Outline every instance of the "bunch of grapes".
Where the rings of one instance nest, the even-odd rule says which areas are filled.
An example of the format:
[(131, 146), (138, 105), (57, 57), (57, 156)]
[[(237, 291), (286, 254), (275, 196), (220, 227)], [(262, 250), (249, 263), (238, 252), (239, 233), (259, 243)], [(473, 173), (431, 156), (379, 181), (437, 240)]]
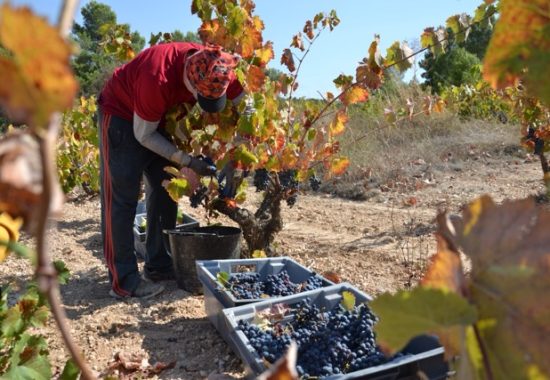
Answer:
[(352, 372), (387, 362), (388, 360), (376, 345), (373, 326), (377, 319), (366, 304), (361, 304), (349, 311), (340, 306), (328, 311), (322, 311), (316, 306), (303, 301), (295, 307), (292, 319), (277, 323), (273, 329), (263, 330), (247, 321), (239, 321), (239, 327), (247, 337), (260, 356), (272, 363), (282, 356), (292, 339), (298, 344), (297, 371), (302, 378), (323, 377)]
[(297, 194), (299, 187), (299, 183), (296, 176), (298, 172), (294, 169), (289, 169), (291, 170), (286, 170), (278, 173), (279, 181), (284, 191), (290, 194), (286, 199), (286, 202), (289, 207), (292, 207), (296, 202), (297, 198)]
[(272, 274), (267, 276), (264, 281), (261, 281), (259, 274), (254, 272), (236, 273), (232, 274), (228, 282), (228, 286), (233, 295), (238, 299), (256, 299), (266, 295), (271, 297), (276, 296), (285, 296), (295, 294), (302, 291), (318, 289), (324, 285), (322, 278), (313, 275), (302, 283), (295, 283), (291, 281), (287, 271), (283, 270), (277, 274)]
[(317, 191), (320, 189), (321, 183), (320, 179), (318, 178), (314, 175), (313, 175), (309, 177), (309, 182), (310, 186), (313, 191)]
[(270, 178), (269, 177), (269, 172), (265, 169), (256, 169), (254, 173), (253, 183), (256, 188), (257, 193), (258, 192), (266, 190), (269, 185)]
[(198, 207), (205, 198), (208, 191), (207, 187), (203, 186), (200, 186), (193, 192), (189, 198), (191, 207), (196, 208)]

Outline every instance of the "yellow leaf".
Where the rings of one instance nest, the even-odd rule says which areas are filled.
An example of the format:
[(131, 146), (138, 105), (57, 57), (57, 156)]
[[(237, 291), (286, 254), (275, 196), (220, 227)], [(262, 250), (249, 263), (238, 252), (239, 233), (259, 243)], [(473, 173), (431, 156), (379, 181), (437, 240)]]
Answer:
[(47, 23), (45, 19), (38, 17), (28, 8), (13, 8), (5, 3), (0, 9), (0, 44), (10, 52), (10, 56), (0, 56), (0, 103), (7, 112), (10, 119), (23, 122), (33, 127), (43, 127), (47, 124), (51, 114), (56, 111), (61, 111), (71, 106), (77, 90), (77, 83), (70, 69), (69, 62), (71, 51), (69, 44), (63, 40), (58, 31)]
[(274, 57), (273, 46), (273, 42), (269, 41), (261, 48), (256, 50), (255, 52), (255, 56), (259, 59), (260, 65), (261, 67), (265, 67), (270, 60)]
[(450, 290), (461, 295), (465, 288), (466, 279), (465, 279), (460, 258), (459, 253), (452, 250), (449, 246), (449, 244), (441, 234), (436, 234), (437, 242), (437, 254), (432, 256), (430, 265), (421, 281), (422, 286), (431, 287)]
[(369, 95), (368, 91), (366, 89), (356, 86), (355, 86), (348, 90), (342, 100), (344, 104), (348, 105), (349, 104), (353, 104), (363, 102), (367, 100)]
[(23, 221), (21, 218), (13, 218), (7, 213), (4, 212), (0, 214), (0, 263), (7, 257), (8, 251), (8, 247), (2, 244), (11, 241), (16, 242), (19, 238), (19, 231), (22, 225)]
[(336, 175), (340, 175), (344, 173), (347, 169), (350, 163), (348, 159), (344, 157), (340, 157), (338, 158), (334, 158), (331, 162), (330, 168), (331, 174)]
[(254, 250), (252, 254), (252, 257), (255, 258), (266, 258), (267, 256), (265, 251), (263, 250)]
[(345, 309), (349, 311), (353, 310), (355, 306), (356, 298), (354, 294), (352, 292), (348, 291), (343, 291), (342, 293), (342, 297), (341, 304)]
[(332, 136), (335, 136), (340, 134), (344, 132), (347, 121), (348, 122), (349, 118), (345, 111), (341, 110), (335, 115), (335, 116), (329, 127), (330, 132)]

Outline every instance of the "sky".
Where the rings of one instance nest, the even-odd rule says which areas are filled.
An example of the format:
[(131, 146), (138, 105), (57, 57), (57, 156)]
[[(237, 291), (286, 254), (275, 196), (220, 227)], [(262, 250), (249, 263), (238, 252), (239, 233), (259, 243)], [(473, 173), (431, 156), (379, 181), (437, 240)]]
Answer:
[[(289, 46), (293, 36), (302, 29), (306, 20), (311, 19), (319, 12), (330, 12), (333, 8), (342, 22), (332, 32), (324, 31), (314, 44), (302, 65), (298, 78), (299, 86), (295, 96), (316, 97), (329, 91), (334, 91), (333, 79), (342, 74), (353, 75), (359, 61), (367, 55), (367, 50), (375, 34), (380, 34), (382, 52), (395, 41), (417, 41), (425, 27), (443, 25), (449, 16), (465, 12), (471, 14), (483, 0), (317, 0), (256, 0), (255, 14), (261, 17), (265, 24), (263, 35), (265, 40), (273, 41), (275, 57), (269, 66), (285, 71), (279, 63), (283, 49)], [(151, 33), (168, 32), (178, 29), (183, 32), (196, 31), (200, 24), (200, 19), (191, 13), (191, 0), (98, 0), (110, 6), (116, 14), (118, 23), (129, 23), (132, 30), (136, 30), (148, 41)], [(55, 24), (62, 0), (10, 0), (13, 5), (28, 5), (37, 13), (48, 18), (51, 22)], [(75, 22), (82, 22), (80, 10), (89, 0), (80, 0)], [(413, 75), (410, 69), (404, 78), (409, 81)]]

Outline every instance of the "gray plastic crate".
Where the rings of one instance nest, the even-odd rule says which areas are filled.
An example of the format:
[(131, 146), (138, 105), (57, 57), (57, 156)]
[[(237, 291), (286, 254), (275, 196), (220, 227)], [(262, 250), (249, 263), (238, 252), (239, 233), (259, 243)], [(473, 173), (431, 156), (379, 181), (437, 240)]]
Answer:
[[(143, 220), (146, 219), (146, 213), (135, 214), (133, 230), (134, 236), (134, 249), (136, 253), (136, 256), (142, 259), (145, 259), (146, 251), (146, 231), (141, 232), (139, 226), (142, 225)], [(176, 225), (176, 229), (181, 229), (183, 230), (193, 228), (199, 226), (199, 222), (195, 219), (187, 214), (183, 213), (183, 218), (182, 223)]]
[(224, 331), (220, 329), (220, 321), (222, 309), (263, 301), (271, 298), (245, 299), (238, 299), (218, 282), (217, 275), (220, 272), (226, 272), (230, 274), (244, 272), (254, 272), (259, 273), (260, 280), (265, 280), (268, 275), (277, 274), (284, 270), (288, 272), (290, 280), (295, 283), (302, 283), (312, 276), (321, 278), (324, 286), (329, 286), (335, 284), (305, 267), (288, 257), (278, 257), (276, 258), (242, 259), (218, 260), (205, 260), (196, 262), (197, 275), (203, 286), (203, 291), (205, 299), (205, 310), (207, 315), (210, 320), (223, 336)]
[[(370, 301), (371, 298), (348, 283), (340, 283), (332, 286), (294, 295), (227, 309), (222, 311), (224, 319), (221, 325), (228, 343), (235, 352), (244, 362), (249, 378), (253, 378), (267, 369), (263, 360), (250, 343), (247, 337), (238, 327), (239, 320), (253, 321), (256, 313), (277, 304), (284, 304), (290, 306), (306, 301), (323, 309), (332, 309), (340, 304), (342, 291), (350, 291), (356, 296), (356, 304)], [(440, 345), (435, 337), (424, 335), (413, 339), (401, 352), (405, 355), (384, 364), (345, 374), (325, 377), (326, 380), (362, 379), (379, 380), (416, 379), (416, 373), (421, 370), (429, 380), (440, 380), (448, 378), (448, 366), (444, 359), (444, 350)]]

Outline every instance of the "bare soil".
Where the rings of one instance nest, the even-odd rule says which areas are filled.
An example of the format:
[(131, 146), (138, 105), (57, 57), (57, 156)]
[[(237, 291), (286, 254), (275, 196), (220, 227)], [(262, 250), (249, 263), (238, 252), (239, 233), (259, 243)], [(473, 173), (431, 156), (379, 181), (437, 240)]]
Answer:
[[(446, 209), (456, 214), (464, 204), (483, 194), (490, 194), (497, 202), (534, 195), (542, 191), (540, 163), (528, 155), (513, 148), (513, 153), (505, 151), (499, 153), (473, 152), (465, 160), (452, 162), (443, 158), (438, 165), (427, 164), (421, 159), (409, 162), (408, 177), (403, 179), (401, 187), (399, 177), (391, 182), (370, 187), (361, 184), (362, 201), (347, 200), (328, 194), (306, 195), (300, 197), (294, 208), (283, 210), (285, 227), (276, 240), (276, 251), (320, 272), (333, 271), (371, 296), (415, 285), (435, 247), (432, 234), (437, 210)], [(64, 214), (50, 234), (51, 252), (55, 259), (63, 259), (72, 274), (69, 284), (61, 288), (62, 300), (69, 318), (72, 333), (94, 370), (102, 372), (118, 351), (130, 353), (144, 353), (151, 363), (176, 361), (175, 367), (158, 375), (160, 379), (242, 378), (244, 370), (240, 360), (220, 337), (205, 315), (203, 297), (192, 295), (178, 288), (175, 282), (166, 282), (167, 289), (155, 299), (147, 301), (117, 301), (108, 296), (109, 282), (101, 251), (100, 232), (100, 209), (98, 199), (68, 201), (64, 207)], [(0, 284), (13, 283), (16, 289), (22, 287), (33, 276), (29, 262), (12, 257), (0, 266)], [(49, 341), (52, 360), (59, 367), (68, 356), (54, 324), (50, 322), (45, 332)], [(204, 222), (202, 215), (182, 203), (183, 209)], [(256, 194), (252, 194), (251, 204), (258, 201)]]

